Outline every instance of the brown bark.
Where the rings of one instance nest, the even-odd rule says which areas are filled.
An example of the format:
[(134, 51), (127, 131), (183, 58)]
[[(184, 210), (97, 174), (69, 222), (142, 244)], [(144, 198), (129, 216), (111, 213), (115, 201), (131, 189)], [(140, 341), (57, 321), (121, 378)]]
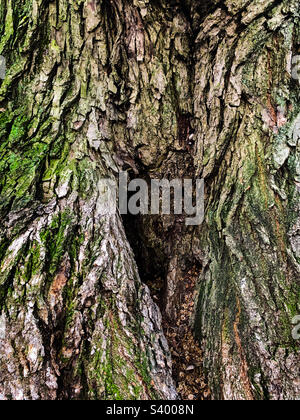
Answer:
[[(170, 353), (161, 327), (161, 314), (144, 282), (153, 287), (153, 276), (163, 278), (163, 287), (160, 291), (160, 308), (170, 325), (178, 321), (187, 271), (192, 266), (200, 270), (194, 328), (204, 354), (204, 365), (214, 399), (296, 399), (299, 395), (299, 346), (291, 337), (292, 319), (299, 311), (299, 144), (293, 133), (299, 117), (299, 83), (291, 77), (291, 57), (299, 52), (299, 6), (297, 1), (274, 0), (205, 2), (126, 0), (84, 1), (0, 0), (0, 53), (6, 57), (8, 71), (0, 89), (1, 154), (0, 171), (0, 305), (0, 398), (5, 399), (52, 399), (177, 398), (172, 378)], [(144, 217), (123, 219), (108, 214), (99, 183), (102, 177), (117, 177), (119, 170), (127, 170), (132, 178), (206, 178), (206, 217), (204, 225), (198, 228), (186, 227), (183, 217)], [(136, 253), (134, 258), (127, 239)]]

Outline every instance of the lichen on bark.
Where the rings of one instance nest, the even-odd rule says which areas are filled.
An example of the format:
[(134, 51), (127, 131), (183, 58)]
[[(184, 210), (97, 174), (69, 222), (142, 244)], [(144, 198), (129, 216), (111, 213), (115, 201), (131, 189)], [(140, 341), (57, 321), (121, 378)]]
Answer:
[(0, 353), (1, 375), (0, 394), (2, 399), (63, 399), (67, 398), (108, 399), (177, 398), (171, 375), (171, 364), (168, 347), (162, 331), (160, 313), (151, 298), (148, 288), (142, 284), (119, 215), (110, 216), (103, 203), (99, 181), (106, 177), (113, 177), (118, 169), (114, 152), (114, 126), (124, 125), (124, 104), (127, 98), (116, 100), (115, 83), (119, 85), (118, 66), (122, 51), (119, 40), (121, 23), (118, 19), (119, 10), (106, 2), (48, 2), (34, 1), (1, 3), (1, 13), (4, 32), (1, 43), (1, 53), (7, 57), (8, 72), (1, 86), (1, 287), (1, 322)]
[[(214, 395), (218, 398), (233, 399), (296, 399), (299, 395), (299, 376), (294, 366), (299, 365), (299, 347), (291, 335), (291, 320), (299, 308), (299, 255), (291, 235), (299, 236), (296, 226), (299, 220), (299, 195), (295, 168), (299, 159), (298, 146), (291, 143), (293, 129), (299, 110), (299, 84), (291, 78), (291, 58), (299, 44), (299, 8), (295, 2), (261, 2), (256, 10), (253, 3), (241, 8), (237, 14), (228, 13), (219, 9), (204, 21), (197, 40), (198, 67), (196, 72), (199, 76), (196, 86), (196, 115), (200, 121), (198, 131), (200, 150), (204, 150), (202, 174), (207, 178), (208, 191), (207, 218), (202, 236), (206, 257), (200, 282), (196, 328), (206, 354), (206, 367), (209, 372)], [(209, 58), (213, 50), (214, 62)]]
[[(40, 0), (0, 0), (0, 52), (7, 60), (6, 76), (0, 87), (0, 394), (0, 399), (178, 399), (172, 378), (170, 352), (162, 329), (161, 314), (140, 276), (151, 285), (151, 276), (156, 269), (165, 276), (161, 310), (170, 323), (177, 319), (185, 270), (194, 263), (201, 268), (193, 327), (204, 354), (204, 363), (213, 399), (296, 399), (299, 395), (299, 378), (295, 366), (299, 365), (299, 345), (291, 337), (291, 320), (299, 311), (299, 140), (294, 132), (299, 120), (299, 82), (292, 79), (291, 58), (299, 52), (299, 3), (294, 0), (213, 1), (59, 0), (55, 2)], [(119, 170), (127, 170), (131, 178), (204, 178), (206, 183), (206, 218), (203, 227), (187, 228), (182, 217), (142, 217), (125, 223), (118, 214), (111, 216), (103, 201), (101, 178), (117, 178)], [(134, 225), (135, 256), (128, 241)]]

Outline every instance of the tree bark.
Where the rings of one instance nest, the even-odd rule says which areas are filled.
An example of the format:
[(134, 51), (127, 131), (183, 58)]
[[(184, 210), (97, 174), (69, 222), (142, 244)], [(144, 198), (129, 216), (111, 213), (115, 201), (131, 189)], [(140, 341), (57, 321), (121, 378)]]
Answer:
[(291, 56), (297, 55), (299, 46), (299, 3), (280, 1), (246, 2), (236, 9), (236, 4), (228, 2), (228, 10), (218, 9), (201, 24), (196, 44), (195, 117), (197, 121), (198, 157), (202, 175), (206, 180), (208, 191), (206, 224), (200, 235), (204, 260), (199, 292), (196, 328), (205, 353), (205, 365), (208, 372), (213, 395), (217, 398), (232, 399), (299, 399), (299, 343), (292, 339), (292, 320), (299, 310), (299, 145), (295, 128), (299, 119), (299, 82), (291, 79)]
[[(118, 172), (116, 147), (125, 152), (130, 139), (126, 132), (129, 125), (130, 103), (135, 103), (139, 90), (135, 82), (135, 73), (144, 53), (142, 23), (138, 8), (126, 2), (38, 1), (19, 2), (1, 1), (2, 38), (0, 51), (7, 59), (8, 72), (1, 88), (1, 317), (0, 340), (1, 368), (0, 397), (6, 399), (63, 399), (67, 398), (108, 399), (177, 398), (171, 375), (171, 362), (167, 343), (162, 331), (160, 313), (150, 297), (149, 289), (141, 283), (132, 252), (126, 239), (120, 215), (111, 216), (103, 204), (99, 181)], [(135, 44), (139, 49), (137, 56)]]
[[(0, 52), (6, 59), (8, 72), (0, 88), (0, 306), (0, 399), (175, 399), (179, 397), (172, 376), (171, 356), (163, 330), (161, 311), (171, 324), (176, 322), (187, 268), (195, 263), (200, 269), (193, 329), (204, 353), (204, 365), (213, 399), (295, 399), (299, 397), (299, 343), (291, 338), (292, 318), (299, 313), (300, 232), (299, 201), (300, 166), (299, 143), (295, 130), (299, 117), (299, 82), (291, 77), (292, 56), (299, 53), (299, 3), (295, 0), (213, 1), (85, 0), (0, 0)], [(202, 227), (186, 227), (183, 217), (174, 216), (129, 218), (123, 221), (119, 214), (111, 215), (103, 202), (102, 178), (117, 178), (119, 170), (126, 170), (132, 178), (204, 178), (206, 185), (206, 219)], [(155, 273), (164, 277), (164, 293), (159, 309), (153, 301), (148, 286)]]

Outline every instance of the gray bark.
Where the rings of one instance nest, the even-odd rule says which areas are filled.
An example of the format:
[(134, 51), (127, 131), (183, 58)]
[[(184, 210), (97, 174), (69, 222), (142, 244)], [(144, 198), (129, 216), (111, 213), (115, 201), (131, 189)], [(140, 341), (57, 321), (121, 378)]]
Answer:
[[(0, 0), (0, 53), (7, 59), (7, 74), (0, 88), (0, 265), (0, 399), (174, 399), (178, 397), (172, 377), (170, 352), (162, 329), (161, 310), (169, 323), (177, 323), (186, 271), (193, 264), (200, 268), (194, 325), (196, 336), (204, 353), (204, 367), (214, 399), (299, 399), (299, 343), (291, 338), (292, 318), (299, 313), (299, 143), (293, 134), (299, 118), (299, 82), (292, 78), (291, 58), (299, 49), (299, 3), (294, 0), (269, 0), (206, 2), (123, 0), (80, 1)], [(119, 170), (127, 170), (131, 177), (154, 178), (206, 178), (206, 217), (204, 225), (198, 228), (186, 227), (182, 217), (141, 217), (128, 223), (127, 237), (136, 225), (131, 244), (136, 252), (134, 256), (125, 233), (121, 217), (108, 215), (99, 181), (105, 177), (117, 177)], [(164, 276), (164, 293), (159, 310), (148, 292), (152, 274)]]

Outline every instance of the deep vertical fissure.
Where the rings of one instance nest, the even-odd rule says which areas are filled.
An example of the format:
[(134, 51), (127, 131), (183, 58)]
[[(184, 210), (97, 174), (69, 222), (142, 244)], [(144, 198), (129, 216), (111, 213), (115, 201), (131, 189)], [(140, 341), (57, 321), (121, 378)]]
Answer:
[(194, 306), (198, 280), (201, 269), (201, 263), (192, 255), (177, 254), (178, 242), (186, 240), (190, 241), (192, 236), (191, 231), (195, 229), (187, 229), (183, 216), (172, 216), (172, 221), (167, 230), (164, 224), (167, 216), (140, 216), (124, 215), (123, 222), (128, 240), (133, 250), (142, 282), (149, 287), (153, 300), (158, 306), (162, 315), (164, 332), (168, 342), (172, 358), (173, 377), (180, 398), (187, 400), (201, 400), (210, 398), (210, 393), (204, 375), (202, 353), (199, 343), (194, 336), (193, 326)]

